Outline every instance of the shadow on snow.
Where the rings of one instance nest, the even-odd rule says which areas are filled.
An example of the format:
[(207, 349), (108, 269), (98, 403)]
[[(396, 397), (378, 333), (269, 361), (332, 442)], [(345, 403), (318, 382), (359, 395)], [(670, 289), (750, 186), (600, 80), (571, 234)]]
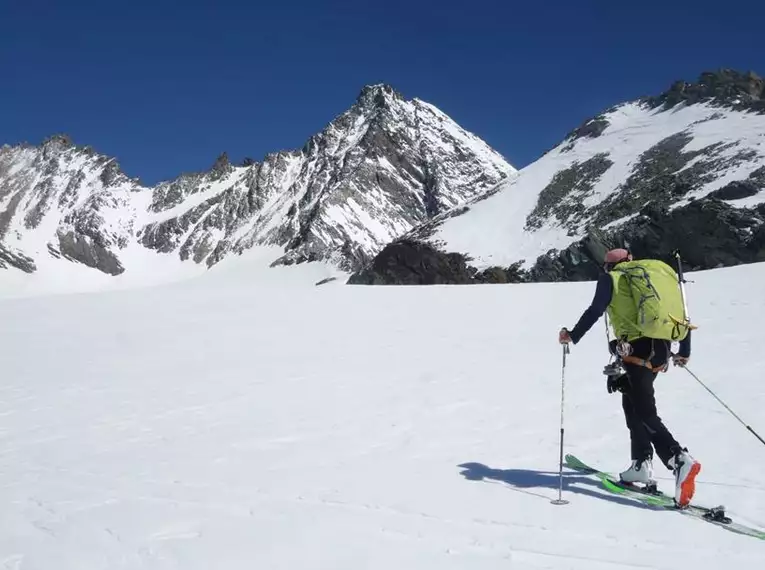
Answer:
[[(554, 472), (522, 469), (495, 469), (480, 463), (471, 462), (458, 465), (463, 470), (460, 474), (468, 480), (473, 481), (483, 481), (504, 483), (514, 490), (549, 500), (556, 498), (560, 480), (558, 472)], [(599, 481), (576, 472), (563, 472), (563, 493), (571, 493), (588, 496), (624, 505), (628, 505), (649, 510), (655, 510), (655, 508), (633, 500), (613, 494), (603, 489)], [(531, 491), (530, 489), (550, 489), (556, 492), (548, 495)]]

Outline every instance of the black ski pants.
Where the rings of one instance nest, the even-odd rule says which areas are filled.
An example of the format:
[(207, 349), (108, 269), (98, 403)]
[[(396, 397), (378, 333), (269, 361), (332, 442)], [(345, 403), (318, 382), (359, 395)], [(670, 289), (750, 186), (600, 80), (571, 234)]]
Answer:
[(630, 434), (632, 459), (637, 461), (653, 458), (653, 447), (664, 464), (668, 467), (668, 461), (680, 450), (680, 446), (659, 417), (657, 411), (654, 392), (654, 381), (658, 374), (643, 366), (632, 364), (625, 364), (626, 377), (622, 382), (622, 404), (626, 421)]

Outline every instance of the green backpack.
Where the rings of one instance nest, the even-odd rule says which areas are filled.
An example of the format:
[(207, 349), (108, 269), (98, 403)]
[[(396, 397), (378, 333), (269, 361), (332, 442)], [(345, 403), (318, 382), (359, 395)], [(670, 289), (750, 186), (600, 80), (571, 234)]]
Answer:
[(691, 326), (687, 319), (677, 273), (667, 264), (659, 260), (636, 260), (620, 263), (610, 271), (613, 284), (612, 301), (608, 308), (608, 314), (617, 338), (625, 338), (629, 341), (642, 337), (678, 341), (686, 337)]

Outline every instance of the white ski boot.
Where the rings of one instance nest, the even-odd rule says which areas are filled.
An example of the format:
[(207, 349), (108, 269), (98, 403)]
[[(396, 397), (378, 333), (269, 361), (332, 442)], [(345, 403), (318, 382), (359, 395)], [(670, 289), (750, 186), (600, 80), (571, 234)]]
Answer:
[(676, 481), (675, 492), (675, 503), (680, 507), (685, 507), (689, 505), (695, 493), (695, 479), (701, 469), (701, 464), (688, 454), (687, 449), (683, 449), (667, 462), (674, 472)]
[(631, 484), (639, 483), (647, 487), (656, 487), (656, 482), (653, 478), (653, 468), (651, 459), (645, 459), (641, 461), (633, 460), (630, 468), (620, 473), (620, 479), (622, 483)]

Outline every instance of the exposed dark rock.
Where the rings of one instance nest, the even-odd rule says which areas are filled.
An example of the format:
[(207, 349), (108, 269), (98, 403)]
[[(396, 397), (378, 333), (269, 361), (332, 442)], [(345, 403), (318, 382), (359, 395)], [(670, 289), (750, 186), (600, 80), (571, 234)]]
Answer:
[(11, 251), (0, 243), (0, 269), (16, 268), (26, 273), (32, 273), (36, 271), (36, 265), (32, 259), (20, 253)]
[(657, 97), (649, 97), (644, 100), (653, 107), (663, 106), (670, 108), (680, 103), (691, 104), (707, 101), (741, 110), (765, 111), (765, 83), (762, 78), (752, 72), (743, 73), (729, 69), (722, 69), (714, 72), (703, 72), (696, 83), (690, 83), (683, 81), (676, 81), (668, 91)]
[[(641, 210), (651, 203), (654, 208), (662, 209), (714, 179), (716, 173), (753, 158), (751, 151), (743, 151), (730, 155), (724, 155), (731, 145), (714, 144), (695, 151), (682, 151), (693, 138), (688, 132), (680, 132), (663, 140), (641, 155), (627, 180), (619, 186), (619, 191), (613, 194), (597, 206), (592, 225), (600, 227)], [(692, 165), (687, 165), (696, 158)]]
[(35, 186), (33, 190), (39, 197), (38, 201), (28, 210), (24, 220), (25, 229), (33, 229), (37, 227), (43, 216), (48, 211), (52, 199), (55, 194), (56, 189), (52, 175), (43, 179)]
[(122, 175), (119, 165), (116, 160), (109, 160), (105, 165), (99, 178), (104, 186), (107, 187), (111, 186), (117, 182)]
[(656, 217), (641, 215), (629, 221), (619, 228), (605, 232), (594, 232), (587, 238), (574, 244), (560, 252), (553, 252), (545, 258), (540, 258), (527, 275), (529, 281), (564, 281), (595, 278), (605, 251), (615, 247), (626, 247), (638, 258), (659, 258), (669, 263), (674, 264), (673, 251), (680, 251), (688, 270), (700, 270), (748, 263), (765, 259), (765, 235), (762, 212), (752, 209), (736, 208), (719, 200), (707, 198), (670, 211), (666, 210)]
[(9, 202), (4, 211), (0, 210), (0, 240), (4, 238), (9, 229), (10, 223), (18, 208), (24, 196), (22, 192), (17, 192), (16, 194), (12, 195)]
[(753, 241), (754, 234), (762, 226), (763, 220), (754, 210), (737, 208), (715, 199), (696, 200), (685, 207), (674, 209), (662, 220), (638, 219), (632, 220), (614, 234), (614, 238), (628, 245), (637, 256), (657, 256), (668, 260), (674, 250), (679, 250), (691, 269), (707, 269), (752, 262), (759, 252), (758, 244)]
[(64, 151), (74, 148), (74, 144), (69, 136), (65, 134), (57, 134), (45, 139), (42, 144), (42, 158), (46, 160), (53, 158)]
[(478, 283), (490, 283), (494, 284), (517, 283), (525, 281), (525, 275), (521, 267), (522, 263), (518, 262), (508, 267), (504, 268), (500, 267), (491, 267), (479, 272), (476, 272), (473, 277), (473, 282)]
[(592, 229), (585, 238), (575, 243), (561, 251), (553, 250), (538, 258), (535, 264), (524, 276), (524, 281), (537, 282), (584, 281), (596, 279), (600, 272), (605, 253), (610, 249), (607, 236), (604, 232)]
[[(76, 204), (78, 196), (78, 192), (82, 185), (85, 179), (85, 172), (79, 171), (72, 175), (64, 191), (60, 194), (58, 202), (58, 207), (64, 209), (74, 206)], [(33, 209), (37, 209), (41, 206), (37, 204)], [(35, 221), (39, 223), (39, 218)]]
[(461, 254), (444, 253), (427, 244), (406, 240), (401, 240), (388, 245), (375, 258), (370, 267), (351, 276), (347, 284), (383, 285), (388, 284), (415, 285), (448, 284), (471, 284), (476, 271), (468, 266), (467, 261)]
[(613, 164), (606, 153), (601, 153), (584, 162), (580, 163), (576, 162), (570, 167), (557, 173), (552, 180), (540, 193), (537, 205), (526, 220), (526, 228), (530, 230), (539, 228), (553, 215), (565, 226), (571, 227), (578, 223), (585, 210), (583, 200), (591, 194), (594, 186), (600, 178)]
[(761, 189), (765, 189), (765, 166), (762, 166), (750, 174), (748, 178), (757, 188)]
[(233, 171), (233, 168), (226, 152), (224, 152), (218, 156), (215, 162), (212, 167), (211, 172), (211, 176), (212, 180), (217, 180)]
[(568, 134), (565, 138), (567, 145), (563, 148), (563, 152), (567, 152), (573, 148), (574, 144), (578, 139), (585, 138), (597, 138), (611, 125), (603, 113), (588, 120)]
[(493, 267), (479, 272), (469, 264), (470, 260), (460, 253), (442, 253), (428, 244), (409, 241), (396, 243), (385, 248), (366, 269), (353, 275), (348, 282), (352, 284), (447, 284), (580, 281), (595, 280), (600, 272), (606, 250), (616, 247), (626, 247), (638, 258), (658, 258), (674, 264), (673, 252), (679, 250), (688, 270), (702, 270), (765, 260), (765, 204), (753, 209), (736, 208), (717, 199), (706, 198), (672, 210), (657, 208), (644, 212), (618, 228), (606, 231), (591, 229), (586, 237), (561, 251), (553, 250), (538, 258), (533, 267), (526, 271), (520, 269), (520, 262), (509, 268)]
[(741, 199), (753, 196), (759, 193), (760, 187), (753, 182), (749, 181), (735, 181), (717, 190), (712, 192), (708, 195), (710, 198), (714, 198), (722, 200), (734, 200)]
[(118, 275), (124, 272), (124, 268), (116, 256), (110, 251), (86, 235), (78, 234), (72, 231), (58, 233), (59, 246), (59, 250), (65, 258), (82, 263), (87, 266), (111, 275)]

